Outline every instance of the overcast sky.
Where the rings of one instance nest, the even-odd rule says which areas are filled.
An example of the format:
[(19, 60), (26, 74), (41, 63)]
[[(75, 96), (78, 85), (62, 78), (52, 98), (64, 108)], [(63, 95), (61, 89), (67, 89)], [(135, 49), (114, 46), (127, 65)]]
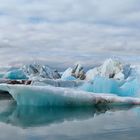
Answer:
[(99, 59), (103, 59), (110, 56), (118, 57), (119, 56), (131, 59), (132, 57), (134, 60), (136, 55), (137, 60), (140, 60), (139, 56), (140, 52), (140, 1), (138, 0), (69, 0), (0, 0), (0, 64), (3, 65), (12, 64), (24, 61), (40, 60), (50, 62), (63, 63), (74, 63), (77, 61), (84, 61), (87, 63), (91, 63)]

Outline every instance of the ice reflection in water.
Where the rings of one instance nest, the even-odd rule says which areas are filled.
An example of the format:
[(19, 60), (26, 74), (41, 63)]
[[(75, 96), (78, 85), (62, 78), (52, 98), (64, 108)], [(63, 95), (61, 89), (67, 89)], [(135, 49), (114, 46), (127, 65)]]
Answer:
[(75, 107), (71, 108), (57, 107), (50, 108), (44, 107), (18, 106), (16, 104), (13, 100), (12, 100), (0, 99), (0, 130), (1, 134), (0, 136), (0, 140), (7, 140), (11, 139), (18, 140), (58, 140), (58, 139), (65, 140), (86, 140), (84, 139), (92, 140), (93, 138), (99, 140), (118, 140), (118, 139), (122, 140), (126, 139), (131, 140), (138, 140), (139, 138), (140, 123), (139, 116), (140, 108), (133, 106), (107, 106), (85, 107)]
[[(17, 106), (15, 102), (12, 100), (1, 100), (0, 103), (1, 104), (0, 111), (0, 122), (2, 122), (7, 123), (12, 125), (26, 128), (29, 127), (34, 127), (48, 125), (57, 123), (61, 123), (65, 121), (82, 120), (86, 120), (90, 118), (95, 118), (93, 117), (107, 112), (110, 111), (112, 112), (122, 110), (128, 110), (135, 106), (124, 105), (126, 106), (104, 106), (86, 107), (43, 107), (25, 106)], [(3, 106), (2, 104), (4, 104), (4, 108)]]

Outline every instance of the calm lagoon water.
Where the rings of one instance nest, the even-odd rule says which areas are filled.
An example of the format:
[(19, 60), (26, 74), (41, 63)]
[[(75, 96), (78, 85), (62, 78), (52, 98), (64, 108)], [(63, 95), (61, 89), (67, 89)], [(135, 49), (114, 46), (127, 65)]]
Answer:
[(1, 99), (0, 102), (0, 140), (86, 140), (119, 140), (138, 140), (140, 136), (140, 106), (134, 107), (130, 106), (102, 107), (93, 107), (87, 108), (83, 107), (77, 108), (58, 108), (36, 107), (22, 106), (18, 107), (13, 100)]

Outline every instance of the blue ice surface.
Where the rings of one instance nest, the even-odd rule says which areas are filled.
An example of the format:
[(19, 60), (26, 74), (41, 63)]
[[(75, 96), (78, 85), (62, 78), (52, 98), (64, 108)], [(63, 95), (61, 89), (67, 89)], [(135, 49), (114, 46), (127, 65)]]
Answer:
[(140, 89), (139, 81), (136, 77), (136, 79), (134, 79), (130, 81), (128, 81), (121, 86), (120, 88), (120, 92), (122, 96), (133, 96), (134, 95), (135, 97)]
[(140, 89), (140, 87), (139, 82), (137, 78), (132, 79), (131, 81), (119, 80), (111, 79), (104, 77), (97, 76), (94, 80), (84, 84), (80, 87), (80, 89), (85, 91), (97, 93), (110, 93), (115, 94), (121, 96), (136, 96), (138, 92)]
[(63, 80), (72, 81), (77, 79), (73, 76), (67, 76), (69, 77), (60, 78)]
[(23, 71), (24, 70), (19, 69), (15, 69), (15, 70), (8, 71), (4, 76), (5, 78), (13, 80), (24, 79), (28, 79), (28, 78)]

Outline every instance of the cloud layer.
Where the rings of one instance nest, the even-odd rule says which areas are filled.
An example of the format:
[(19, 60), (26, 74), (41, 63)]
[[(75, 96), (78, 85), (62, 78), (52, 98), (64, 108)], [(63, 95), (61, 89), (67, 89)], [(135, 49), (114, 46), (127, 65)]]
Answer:
[(111, 56), (129, 56), (127, 55), (135, 56), (139, 60), (138, 54), (140, 53), (140, 43), (139, 39), (140, 35), (140, 8), (139, 10), (140, 1), (134, 0), (119, 0), (115, 1), (109, 0), (61, 0), (58, 1), (54, 0), (0, 0), (0, 64), (11, 64), (18, 63), (24, 61), (28, 61), (37, 60), (46, 61), (49, 63), (73, 63), (76, 61), (85, 61), (85, 63), (93, 63), (100, 59), (105, 58)]

